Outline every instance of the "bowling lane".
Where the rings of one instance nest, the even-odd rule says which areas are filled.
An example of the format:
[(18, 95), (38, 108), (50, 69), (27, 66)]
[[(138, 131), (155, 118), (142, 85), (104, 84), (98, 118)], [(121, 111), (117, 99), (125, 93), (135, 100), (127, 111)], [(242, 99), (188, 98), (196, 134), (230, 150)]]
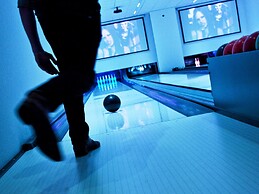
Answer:
[(176, 74), (156, 74), (139, 77), (137, 79), (150, 81), (157, 82), (174, 85), (190, 87), (194, 88), (198, 88), (207, 90), (211, 90), (211, 86), (209, 74), (199, 73), (190, 73), (182, 74), (178, 73)]
[[(91, 128), (91, 138), (101, 141), (101, 148), (81, 158), (75, 159), (71, 142), (68, 137), (59, 143), (60, 147), (63, 151), (64, 161), (58, 163), (51, 161), (41, 154), (37, 148), (26, 152), (0, 180), (0, 187), (4, 193), (21, 193), (36, 194), (40, 193), (75, 194), (91, 193), (98, 194), (110, 194), (133, 193), (149, 194), (154, 193), (207, 193), (259, 193), (259, 170), (258, 161), (259, 155), (258, 128), (235, 120), (214, 112), (183, 118), (185, 117), (120, 83), (110, 86), (96, 88), (85, 105), (86, 109), (86, 118)], [(103, 108), (102, 103), (104, 97), (111, 93), (118, 95), (122, 102), (121, 109), (116, 113), (109, 113)]]
[[(96, 87), (89, 99), (85, 105), (85, 116), (88, 123), (91, 129), (91, 134), (100, 134), (110, 132), (116, 130), (127, 130), (135, 127), (144, 126), (155, 123), (159, 123), (178, 119), (185, 118), (186, 116), (158, 102), (135, 90), (125, 85), (120, 82), (116, 82), (116, 85), (109, 85)], [(115, 113), (111, 113), (106, 110), (103, 106), (103, 99), (109, 94), (115, 94), (120, 98), (121, 102), (121, 106), (119, 110)]]

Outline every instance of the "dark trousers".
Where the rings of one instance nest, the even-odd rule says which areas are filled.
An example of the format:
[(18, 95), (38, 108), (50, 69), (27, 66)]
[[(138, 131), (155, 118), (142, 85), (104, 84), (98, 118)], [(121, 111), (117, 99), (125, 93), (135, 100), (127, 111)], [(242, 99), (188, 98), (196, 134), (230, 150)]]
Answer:
[(45, 36), (51, 47), (58, 61), (58, 67), (60, 74), (49, 80), (31, 91), (28, 96), (35, 99), (50, 112), (54, 111), (57, 107), (63, 103), (69, 125), (69, 133), (73, 145), (80, 145), (84, 143), (88, 137), (89, 128), (85, 120), (83, 98), (83, 94), (89, 90), (92, 86), (95, 78), (94, 67), (98, 48), (101, 37), (100, 16), (99, 10), (91, 10), (93, 11), (80, 14), (78, 13), (64, 12), (64, 9), (60, 12), (56, 9), (53, 11), (44, 9), (45, 10), (36, 10), (37, 17)]

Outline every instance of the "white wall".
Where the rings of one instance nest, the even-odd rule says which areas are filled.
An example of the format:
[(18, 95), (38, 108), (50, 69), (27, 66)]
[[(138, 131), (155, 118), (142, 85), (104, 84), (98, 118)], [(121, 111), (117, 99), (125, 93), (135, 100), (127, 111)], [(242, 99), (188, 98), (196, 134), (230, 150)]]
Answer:
[(156, 11), (149, 14), (151, 19), (154, 38), (155, 43), (157, 52), (158, 64), (158, 68), (159, 72), (168, 72), (172, 71), (172, 68), (177, 67), (184, 67), (183, 53), (181, 39), (177, 21), (177, 15), (175, 9), (168, 9), (164, 10)]
[(123, 69), (129, 67), (145, 64), (156, 62), (157, 62), (156, 49), (154, 43), (153, 35), (150, 20), (149, 15), (145, 15), (144, 19), (146, 30), (147, 37), (149, 46), (149, 50), (147, 51), (139, 52), (134, 54), (130, 54), (116, 57), (105, 59), (97, 60), (95, 68), (96, 73), (99, 73), (114, 70)]
[(246, 23), (247, 33), (247, 34), (251, 34), (252, 32), (259, 31), (259, 21), (258, 23), (259, 14), (258, 5), (259, 1), (257, 0), (249, 0), (245, 1), (241, 0), (238, 0), (238, 3), (242, 5), (242, 10), (238, 9), (243, 12), (243, 14), (247, 20), (244, 20), (244, 23)]

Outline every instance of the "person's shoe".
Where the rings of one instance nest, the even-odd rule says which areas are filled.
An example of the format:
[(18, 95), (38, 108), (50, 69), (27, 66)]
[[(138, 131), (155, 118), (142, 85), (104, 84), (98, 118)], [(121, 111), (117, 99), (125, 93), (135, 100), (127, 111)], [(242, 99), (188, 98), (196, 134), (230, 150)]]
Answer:
[(100, 143), (99, 141), (95, 141), (93, 140), (89, 137), (85, 145), (83, 146), (76, 146), (74, 145), (73, 147), (76, 158), (85, 156), (90, 152), (99, 148), (100, 147)]
[(35, 132), (36, 136), (36, 141), (37, 145), (42, 152), (51, 159), (55, 161), (61, 161), (62, 159), (57, 142), (56, 136), (55, 135), (53, 131), (47, 115), (43, 109), (38, 105), (36, 103), (32, 102), (25, 101), (19, 108), (18, 110), (18, 114), (24, 123), (32, 126)]

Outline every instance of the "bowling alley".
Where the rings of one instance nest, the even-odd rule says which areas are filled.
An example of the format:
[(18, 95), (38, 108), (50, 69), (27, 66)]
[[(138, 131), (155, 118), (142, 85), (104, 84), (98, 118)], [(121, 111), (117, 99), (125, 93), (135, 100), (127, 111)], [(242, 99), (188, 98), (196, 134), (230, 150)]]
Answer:
[(152, 194), (167, 194), (254, 194), (259, 193), (259, 46), (258, 0), (86, 0), (69, 1), (65, 0), (15, 0), (2, 2), (0, 40), (1, 45), (0, 82), (1, 89), (0, 160), (0, 193), (7, 194)]

